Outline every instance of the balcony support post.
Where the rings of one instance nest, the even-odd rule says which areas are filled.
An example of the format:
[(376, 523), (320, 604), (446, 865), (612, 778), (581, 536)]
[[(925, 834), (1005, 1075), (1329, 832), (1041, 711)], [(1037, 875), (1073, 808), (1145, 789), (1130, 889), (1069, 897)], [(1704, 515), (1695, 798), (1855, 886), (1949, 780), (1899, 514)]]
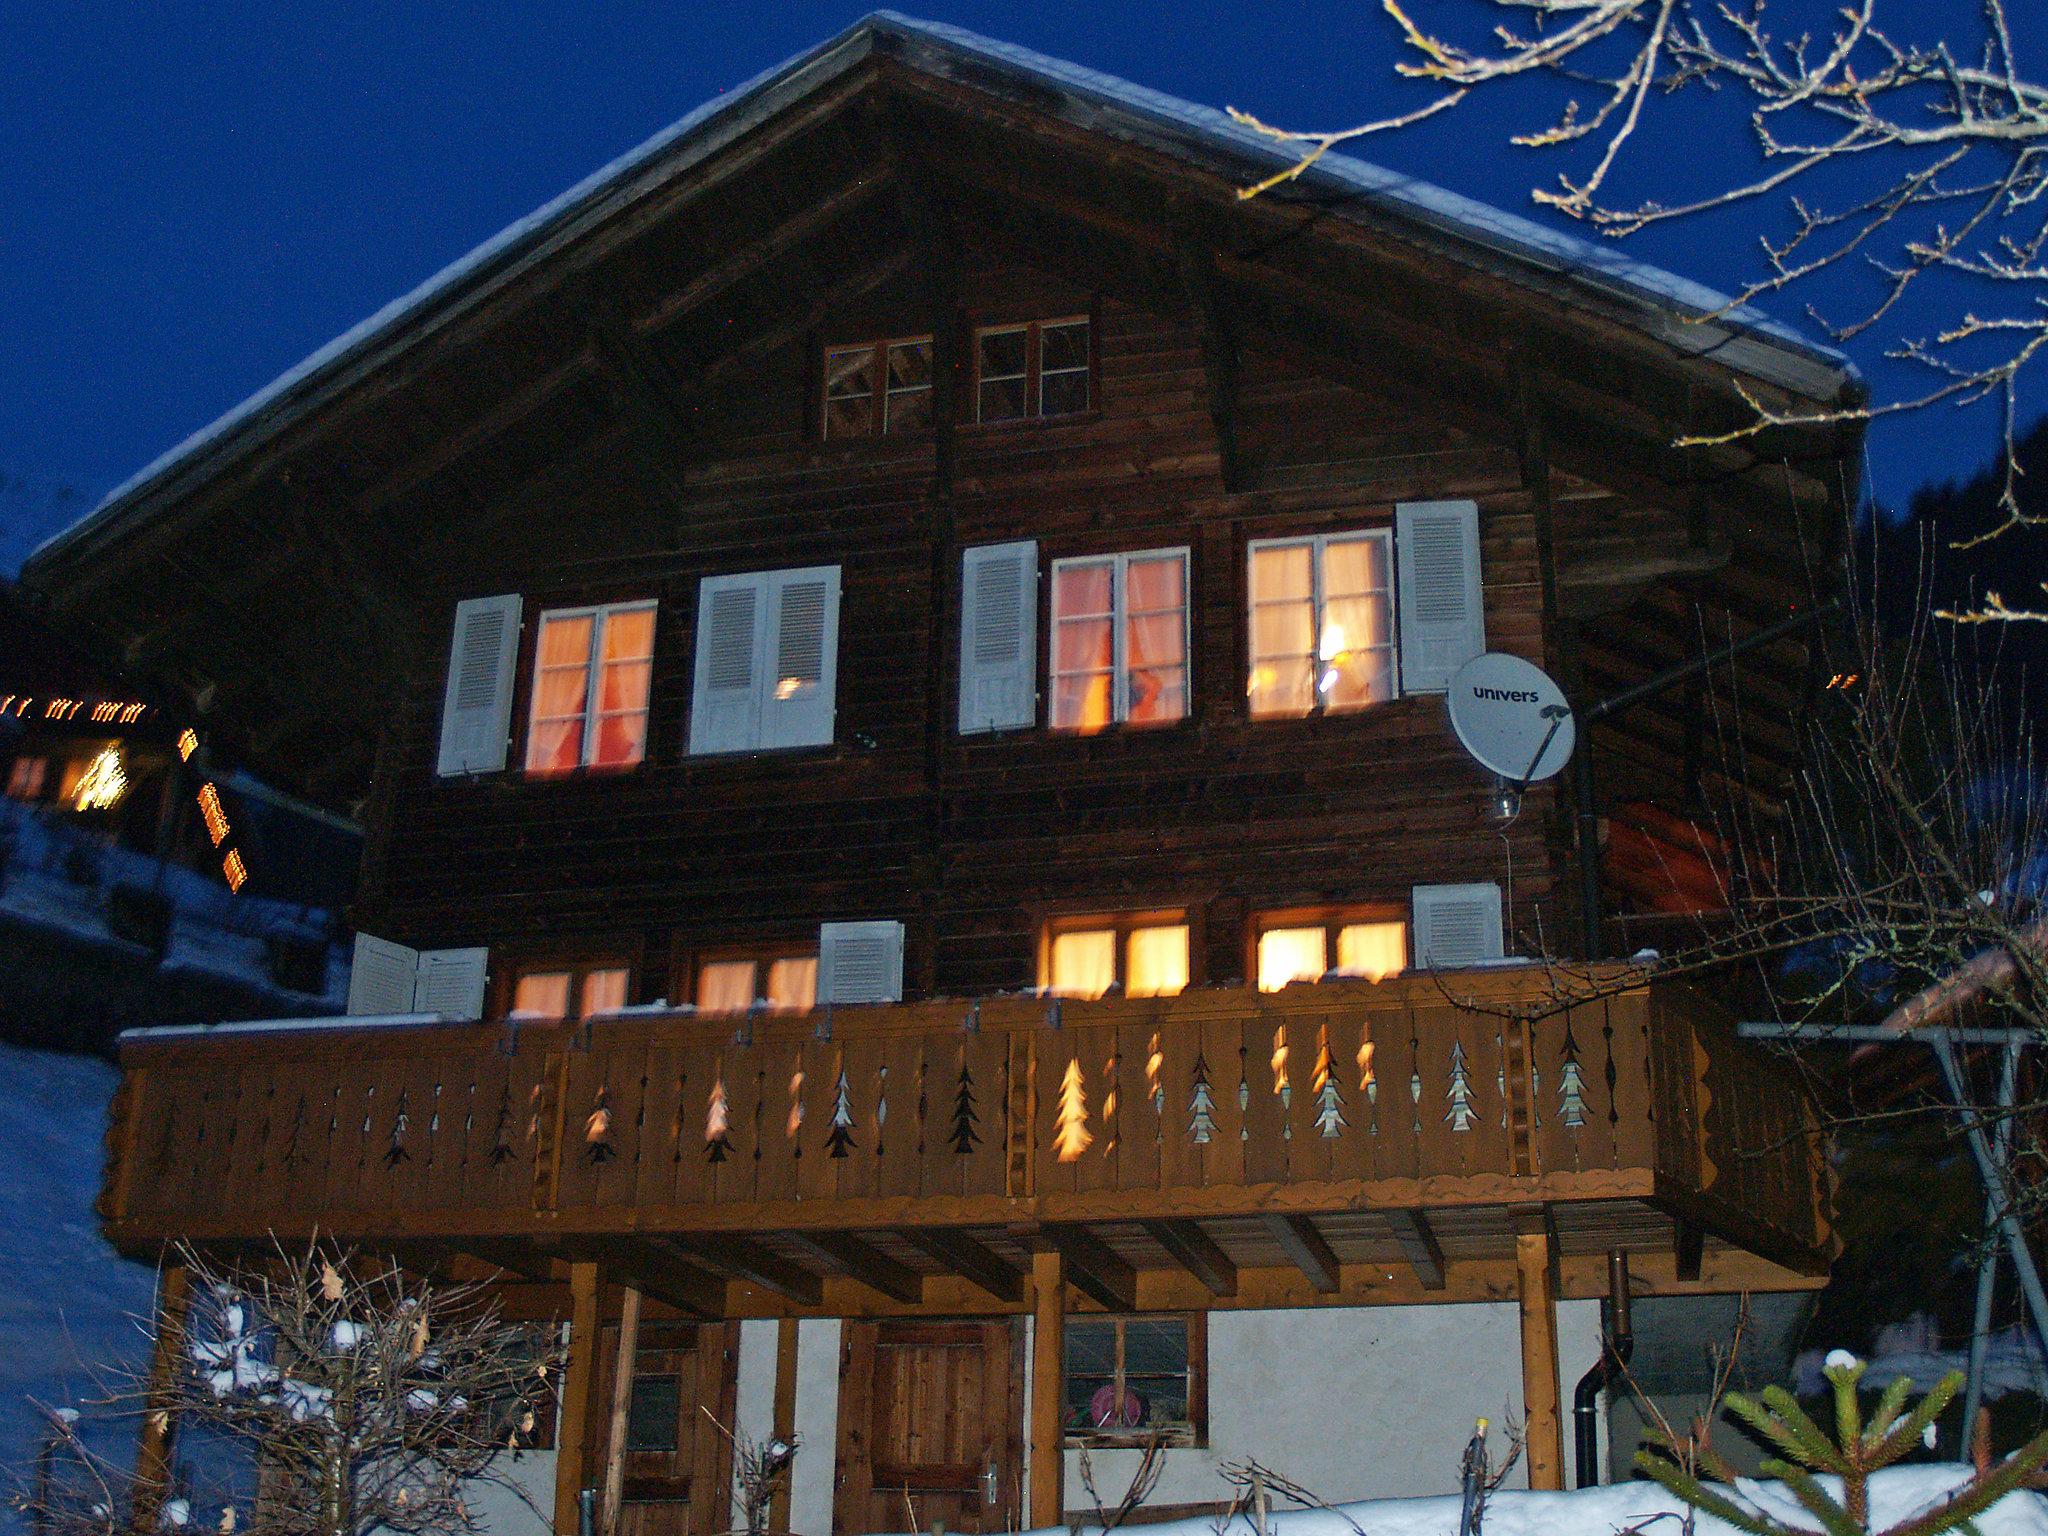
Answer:
[(568, 1363), (563, 1377), (553, 1522), (556, 1536), (576, 1536), (579, 1525), (579, 1496), (586, 1483), (586, 1459), (591, 1417), (598, 1376), (597, 1353), (600, 1342), (600, 1271), (597, 1262), (580, 1260), (570, 1263), (571, 1314)]
[(1516, 1244), (1528, 1485), (1533, 1490), (1562, 1491), (1564, 1466), (1556, 1311), (1556, 1285), (1552, 1236), (1543, 1225), (1517, 1233)]
[(618, 1536), (623, 1495), (623, 1462), (638, 1346), (638, 1336), (642, 1296), (638, 1288), (626, 1287), (623, 1296), (606, 1445), (600, 1530), (603, 1536)]
[(181, 1264), (169, 1264), (161, 1271), (155, 1313), (156, 1333), (145, 1394), (145, 1409), (139, 1436), (132, 1503), (132, 1521), (137, 1531), (155, 1531), (168, 1490), (172, 1450), (177, 1428), (173, 1394), (174, 1381), (182, 1357), (189, 1298), (189, 1271)]
[(1032, 1283), (1033, 1297), (1032, 1371), (1030, 1408), (1029, 1521), (1036, 1527), (1063, 1523), (1063, 1437), (1061, 1408), (1064, 1350), (1065, 1277), (1063, 1257), (1056, 1249), (1033, 1255)]
[[(795, 1440), (797, 1372), (800, 1324), (796, 1318), (784, 1317), (777, 1320), (775, 1371), (772, 1405), (772, 1435), (791, 1445)], [(791, 1473), (786, 1469), (775, 1481), (769, 1504), (769, 1526), (774, 1532), (790, 1531)]]

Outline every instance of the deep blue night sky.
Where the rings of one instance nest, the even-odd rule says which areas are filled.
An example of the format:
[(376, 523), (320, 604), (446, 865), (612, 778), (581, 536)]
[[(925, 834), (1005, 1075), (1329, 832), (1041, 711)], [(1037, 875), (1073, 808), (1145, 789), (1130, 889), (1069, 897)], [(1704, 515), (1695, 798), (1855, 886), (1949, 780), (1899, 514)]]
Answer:
[[(342, 330), (696, 104), (851, 23), (857, 3), (416, 6), (353, 0), (343, 4), (4, 4), (6, 46), (0, 76), (0, 492), (0, 571), (10, 567), (6, 521), (19, 542), (43, 533)], [(925, 0), (908, 8), (1212, 105), (1236, 104), (1300, 126), (1341, 125), (1396, 101), (1390, 29), (1370, 0), (1318, 5), (1229, 0), (1024, 6), (968, 0)], [(1457, 112), (1422, 132), (1369, 141), (1362, 154), (1526, 213), (1529, 186), (1561, 166), (1504, 141), (1542, 110)], [(1927, 421), (1877, 440), (1871, 472), (1880, 497), (1897, 500), (1922, 480), (1967, 474), (1991, 452), (1993, 422), (1982, 413)], [(1740, 220), (1670, 230), (1633, 243), (1636, 254), (1725, 286), (1742, 267), (1751, 233)]]

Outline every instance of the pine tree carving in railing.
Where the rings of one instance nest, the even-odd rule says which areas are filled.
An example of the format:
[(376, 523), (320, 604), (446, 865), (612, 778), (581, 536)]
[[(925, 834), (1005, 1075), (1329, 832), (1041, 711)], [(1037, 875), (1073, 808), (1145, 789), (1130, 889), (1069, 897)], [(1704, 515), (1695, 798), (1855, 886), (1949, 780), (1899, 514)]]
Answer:
[(584, 1156), (586, 1163), (597, 1164), (608, 1161), (617, 1154), (611, 1138), (612, 1117), (608, 1097), (608, 1086), (599, 1086), (593, 1106), (586, 1119), (584, 1131)]
[(1093, 1134), (1088, 1130), (1085, 1080), (1078, 1057), (1071, 1057), (1063, 1075), (1056, 1104), (1053, 1146), (1057, 1160), (1064, 1163), (1077, 1161), (1094, 1141)]
[[(1961, 1529), (2048, 1463), (2048, 1431), (2040, 1434), (2006, 1459), (1980, 1468), (1947, 1495), (1878, 1533), (1870, 1527), (1869, 1479), (1874, 1472), (1896, 1463), (1921, 1443), (1966, 1380), (1962, 1371), (1949, 1372), (1913, 1409), (1906, 1406), (1913, 1382), (1904, 1376), (1892, 1381), (1865, 1422), (1856, 1388), (1867, 1366), (1838, 1350), (1823, 1369), (1833, 1397), (1835, 1432), (1831, 1438), (1782, 1386), (1766, 1386), (1756, 1400), (1732, 1391), (1725, 1398), (1727, 1409), (1783, 1453), (1760, 1463), (1762, 1475), (1779, 1480), (1827, 1536), (1935, 1536)], [(1689, 1504), (1753, 1536), (1808, 1536), (1811, 1526), (1789, 1522), (1740, 1493), (1735, 1472), (1710, 1446), (1694, 1441), (1678, 1446), (1665, 1435), (1661, 1446), (1636, 1452), (1635, 1463), (1645, 1474)], [(1839, 1494), (1820, 1482), (1822, 1474), (1839, 1479)]]
[(730, 1139), (730, 1126), (728, 1098), (721, 1065), (715, 1073), (707, 1102), (705, 1133), (707, 1161), (712, 1164), (724, 1163), (729, 1158), (733, 1150)]
[(1343, 1100), (1334, 1072), (1327, 1025), (1319, 1026), (1317, 1054), (1313, 1070), (1311, 1086), (1316, 1106), (1315, 1126), (1319, 1134), (1326, 1139), (1335, 1139), (1349, 1125), (1343, 1113)]
[(1449, 1082), (1446, 1094), (1448, 1107), (1443, 1118), (1455, 1133), (1465, 1133), (1470, 1131), (1477, 1118), (1473, 1100), (1468, 1067), (1461, 1041), (1453, 1040)]
[(500, 1166), (512, 1160), (515, 1154), (510, 1139), (513, 1120), (513, 1109), (509, 1079), (501, 1088), (500, 1100), (494, 1121), (492, 1145), (487, 1158), (492, 1166)]
[(800, 1064), (792, 1070), (787, 1089), (789, 1106), (785, 1120), (785, 1138), (791, 1144), (791, 1156), (800, 1158), (802, 1154), (800, 1135), (805, 1113), (803, 1094), (805, 1075)]
[(1193, 1068), (1189, 1108), (1189, 1135), (1195, 1144), (1209, 1144), (1213, 1139), (1217, 1128), (1214, 1113), (1215, 1106), (1205, 1057), (1198, 1051)]
[(981, 1139), (978, 1129), (979, 1117), (972, 1073), (963, 1059), (958, 1075), (951, 1113), (951, 1127), (948, 1138), (956, 1155), (970, 1155)]
[(396, 1104), (394, 1116), (383, 1161), (388, 1167), (396, 1167), (399, 1163), (410, 1160), (411, 1155), (405, 1142), (410, 1128), (409, 1093), (402, 1088)]
[(847, 1158), (855, 1145), (852, 1135), (853, 1120), (848, 1080), (842, 1063), (837, 1075), (832, 1108), (825, 1143), (828, 1156), (835, 1159)]

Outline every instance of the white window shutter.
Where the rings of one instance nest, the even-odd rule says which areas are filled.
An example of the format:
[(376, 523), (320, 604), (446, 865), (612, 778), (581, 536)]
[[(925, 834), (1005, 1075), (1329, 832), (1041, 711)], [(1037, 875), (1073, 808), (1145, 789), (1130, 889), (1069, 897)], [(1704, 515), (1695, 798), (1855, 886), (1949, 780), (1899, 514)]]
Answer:
[(482, 1017), (487, 972), (488, 952), (487, 947), (423, 951), (419, 953), (411, 1012), (438, 1014), (451, 1019), (478, 1019)]
[(440, 776), (502, 771), (506, 763), (514, 678), (520, 635), (521, 597), (517, 594), (466, 600), (457, 605), (444, 700), (438, 767)]
[(758, 746), (765, 749), (828, 745), (833, 741), (836, 712), (836, 656), (840, 593), (840, 567), (828, 566), (772, 572), (767, 574), (767, 641), (763, 649), (768, 664), (761, 677)]
[(848, 1004), (901, 1001), (902, 991), (904, 928), (900, 921), (883, 920), (821, 924), (817, 996), (820, 1003)]
[(1028, 540), (966, 549), (963, 554), (961, 638), (958, 728), (961, 734), (1030, 727), (1036, 722), (1036, 632), (1038, 559), (1036, 542)]
[(746, 750), (755, 745), (757, 733), (757, 682), (763, 672), (761, 645), (768, 576), (755, 574), (704, 578), (701, 585), (696, 637), (695, 672), (689, 748), (692, 755)]
[(1415, 886), (1411, 892), (1414, 963), (1418, 969), (1452, 969), (1504, 958), (1501, 888), (1496, 883), (1484, 883)]
[(346, 1008), (348, 1016), (400, 1015), (412, 1012), (419, 953), (409, 947), (359, 932), (355, 936)]
[(1473, 501), (1403, 503), (1396, 506), (1396, 559), (1398, 578), (1401, 686), (1404, 693), (1445, 692), (1458, 668), (1486, 650), (1477, 507)]

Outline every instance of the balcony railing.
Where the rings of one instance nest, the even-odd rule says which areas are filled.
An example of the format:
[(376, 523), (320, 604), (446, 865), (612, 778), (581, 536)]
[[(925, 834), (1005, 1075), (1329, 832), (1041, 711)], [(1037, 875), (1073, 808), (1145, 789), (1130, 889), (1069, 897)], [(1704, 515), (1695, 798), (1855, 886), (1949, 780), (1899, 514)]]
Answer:
[(405, 1023), (130, 1036), (101, 1211), (122, 1246), (322, 1231), (396, 1239), (1077, 1221), (1443, 1205), (1531, 1206), (1578, 1200), (1660, 1203), (1779, 1261), (1811, 1269), (1829, 1250), (1824, 1175), (1812, 1111), (1794, 1080), (1683, 991), (1612, 974), (1608, 994), (1559, 1007), (1543, 971), (1525, 968), (1295, 987), (1274, 995), (1216, 988), (1159, 1000), (934, 1002), (745, 1018), (632, 1014), (577, 1025)]

